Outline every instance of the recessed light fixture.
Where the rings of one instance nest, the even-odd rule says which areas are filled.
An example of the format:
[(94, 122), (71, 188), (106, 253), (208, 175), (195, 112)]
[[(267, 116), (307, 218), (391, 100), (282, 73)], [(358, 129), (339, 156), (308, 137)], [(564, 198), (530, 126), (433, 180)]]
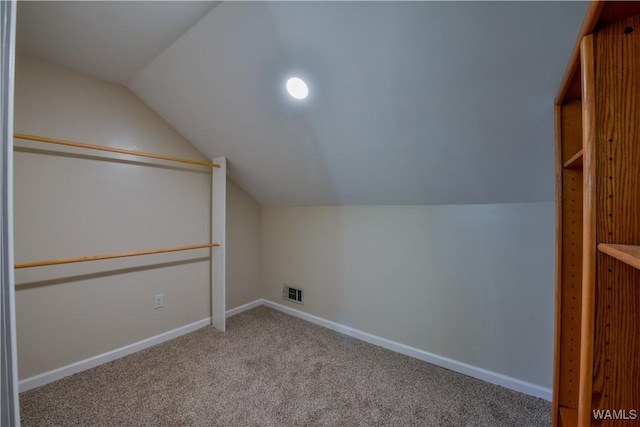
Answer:
[(297, 77), (292, 77), (287, 80), (286, 84), (286, 88), (288, 92), (293, 98), (301, 100), (307, 98), (309, 91), (307, 84), (301, 79)]

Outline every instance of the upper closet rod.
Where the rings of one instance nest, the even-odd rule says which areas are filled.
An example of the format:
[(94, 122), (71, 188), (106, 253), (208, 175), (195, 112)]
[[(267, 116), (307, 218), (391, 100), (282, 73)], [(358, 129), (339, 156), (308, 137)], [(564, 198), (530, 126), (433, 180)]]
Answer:
[(14, 138), (41, 142), (81, 148), (112, 152), (137, 156), (157, 159), (169, 161), (185, 163), (216, 168), (220, 168), (220, 164), (208, 162), (175, 157), (124, 149), (117, 148), (71, 141), (26, 134), (14, 133)]

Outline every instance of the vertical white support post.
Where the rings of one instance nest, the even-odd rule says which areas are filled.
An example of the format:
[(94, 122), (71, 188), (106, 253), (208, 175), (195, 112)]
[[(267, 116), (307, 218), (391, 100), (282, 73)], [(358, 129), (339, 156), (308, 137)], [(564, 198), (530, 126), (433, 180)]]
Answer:
[(0, 364), (1, 371), (0, 380), (0, 425), (20, 426), (18, 395), (18, 380), (16, 342), (13, 240), (13, 127), (14, 77), (16, 1), (0, 1), (0, 76), (0, 191), (1, 195), (0, 208)]
[(226, 286), (225, 257), (226, 247), (225, 243), (226, 225), (226, 157), (219, 157), (212, 160), (215, 163), (220, 164), (220, 168), (212, 168), (212, 206), (211, 213), (212, 217), (211, 234), (211, 242), (217, 242), (221, 245), (211, 249), (211, 293), (212, 325), (221, 331), (225, 331), (226, 309), (226, 297), (225, 292)]

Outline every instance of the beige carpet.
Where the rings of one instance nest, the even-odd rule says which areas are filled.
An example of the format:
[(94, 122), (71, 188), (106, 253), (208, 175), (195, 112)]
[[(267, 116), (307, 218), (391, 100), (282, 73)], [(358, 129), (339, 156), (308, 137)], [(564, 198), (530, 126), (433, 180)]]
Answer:
[(261, 425), (270, 426), (313, 425), (352, 426), (361, 425), (478, 426), (548, 426), (550, 422), (550, 404), (544, 400), (530, 397), (459, 374), (362, 342), (265, 307), (259, 307), (228, 319), (228, 331), (224, 334), (208, 327), (165, 343), (20, 395), (23, 426), (97, 425), (106, 426), (152, 425), (161, 426)]

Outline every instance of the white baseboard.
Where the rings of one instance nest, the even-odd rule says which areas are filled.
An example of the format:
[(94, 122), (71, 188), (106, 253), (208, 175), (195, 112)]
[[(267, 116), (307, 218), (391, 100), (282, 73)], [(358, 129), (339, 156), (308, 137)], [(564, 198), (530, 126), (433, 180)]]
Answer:
[(263, 300), (260, 299), (237, 307), (226, 311), (226, 318), (228, 318), (235, 315), (240, 313), (246, 311), (264, 304)]
[(19, 381), (19, 392), (23, 392), (41, 386), (68, 376), (103, 364), (147, 348), (191, 332), (206, 326), (211, 325), (211, 317), (201, 320), (154, 336), (120, 348), (73, 363), (29, 378)]
[(377, 336), (313, 315), (268, 300), (262, 299), (261, 303), (266, 306), (341, 333), (390, 350), (405, 355), (487, 382), (529, 395), (551, 401), (552, 393), (550, 389), (511, 377), (431, 353)]
[[(362, 331), (264, 299), (259, 299), (227, 311), (226, 318), (259, 306), (263, 305), (335, 331), (390, 350), (402, 354), (475, 378), (513, 390), (550, 401), (552, 394), (550, 389), (458, 361), (399, 343)], [(44, 385), (75, 373), (89, 369), (138, 351), (177, 337), (211, 324), (211, 317), (202, 320), (96, 356), (23, 380), (19, 382), (19, 391), (23, 392)]]
[[(211, 324), (211, 318), (206, 318), (188, 325), (154, 336), (132, 344), (83, 360), (25, 379), (19, 382), (19, 392), (23, 392), (49, 383), (63, 378), (70, 375), (89, 369), (125, 356), (141, 350), (177, 337), (194, 331), (200, 328)], [(257, 300), (230, 310), (226, 311), (225, 316), (227, 318), (258, 306), (263, 305), (263, 300)]]

